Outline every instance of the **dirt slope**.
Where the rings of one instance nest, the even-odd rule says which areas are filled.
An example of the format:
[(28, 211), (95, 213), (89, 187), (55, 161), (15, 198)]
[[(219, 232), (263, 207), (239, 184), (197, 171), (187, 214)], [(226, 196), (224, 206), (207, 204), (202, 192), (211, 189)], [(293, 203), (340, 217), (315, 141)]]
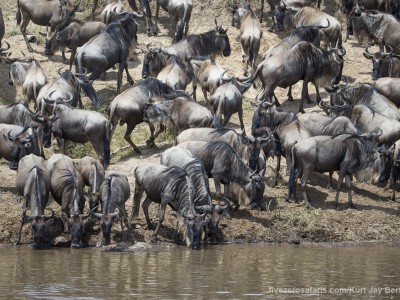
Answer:
[[(355, 183), (355, 195), (353, 200), (358, 210), (347, 209), (347, 190), (341, 193), (339, 210), (335, 210), (333, 205), (334, 195), (326, 189), (327, 175), (317, 174), (311, 178), (309, 193), (316, 210), (306, 210), (302, 204), (286, 204), (285, 199), (287, 178), (284, 166), (278, 187), (271, 188), (271, 179), (275, 163), (272, 159), (268, 164), (264, 206), (269, 209), (262, 211), (253, 211), (243, 207), (239, 211), (231, 213), (231, 218), (221, 220), (220, 239), (229, 242), (328, 242), (332, 243), (351, 242), (398, 242), (400, 238), (399, 204), (389, 201), (391, 192), (379, 187), (361, 183)], [(189, 33), (200, 33), (212, 29), (215, 19), (227, 27), (233, 54), (228, 58), (218, 58), (218, 62), (227, 69), (230, 75), (242, 75), (241, 53), (237, 29), (230, 27), (231, 15), (228, 6), (229, 1), (195, 1)], [(141, 146), (143, 157), (139, 158), (122, 139), (124, 128), (117, 128), (116, 139), (112, 141), (113, 156), (109, 170), (118, 170), (126, 173), (130, 181), (133, 197), (134, 183), (132, 171), (139, 162), (147, 161), (158, 162), (160, 153), (172, 144), (172, 139), (167, 136), (157, 149), (149, 149), (144, 145), (148, 135), (147, 126), (143, 125), (132, 133)], [(0, 244), (9, 245), (14, 239), (19, 223), (21, 208), (15, 201), (15, 172), (9, 170), (6, 162), (2, 160), (0, 164), (0, 192), (1, 196), (0, 209)], [(347, 50), (344, 73), (351, 82), (359, 82), (370, 81), (371, 64), (362, 57), (363, 47), (357, 45), (353, 39), (344, 44)], [(6, 39), (12, 46), (12, 57), (22, 56), (20, 51), (28, 52), (15, 20), (16, 0), (6, 0), (1, 3), (6, 24)], [(32, 55), (39, 60), (50, 79), (56, 78), (58, 70), (66, 67), (58, 53), (51, 61), (43, 55), (44, 49), (43, 39), (39, 38), (38, 32), (46, 30), (30, 23), (28, 31), (38, 37), (39, 45), (33, 45), (35, 51)], [(159, 37), (147, 37), (142, 26), (138, 39), (139, 47), (144, 48), (149, 42), (166, 46), (171, 43), (173, 33), (168, 16), (161, 10), (160, 31)], [(98, 80), (93, 83), (103, 104), (101, 110), (105, 115), (108, 105), (116, 95), (116, 70), (110, 70), (105, 81)], [(3, 61), (0, 65), (0, 99), (3, 104), (10, 103), (21, 98), (21, 92), (8, 85), (8, 67)], [(175, 214), (167, 208), (167, 216), (160, 234), (160, 241), (171, 243), (175, 226)], [(263, 24), (264, 34), (261, 49), (261, 55), (283, 37), (269, 32), (270, 14), (264, 16), (268, 21)], [(129, 69), (136, 83), (140, 82), (143, 56), (138, 48), (138, 54), (129, 64)], [(252, 110), (250, 101), (254, 100), (257, 91), (252, 89), (247, 94), (244, 102), (246, 131), (250, 132)], [(149, 242), (152, 231), (147, 230), (143, 215), (136, 226), (135, 240)], [(293, 89), (295, 102), (284, 102), (282, 106), (297, 112), (301, 88), (301, 84), (297, 84)], [(96, 245), (99, 233), (99, 227), (96, 223), (87, 233), (86, 238), (90, 245)], [(81, 157), (86, 154), (95, 155), (91, 147), (75, 146), (72, 157)], [(49, 229), (51, 237), (62, 235), (61, 221), (57, 219)], [(118, 223), (114, 228), (113, 237), (114, 242), (131, 241), (130, 237), (121, 235)], [(329, 0), (325, 0), (322, 9), (333, 15), (337, 9), (336, 2)], [(23, 230), (23, 242), (30, 242), (29, 225)], [(306, 111), (320, 111), (316, 104), (306, 104)], [(281, 102), (286, 98), (286, 90), (278, 90), (277, 95)], [(238, 117), (234, 116), (229, 125), (238, 129)], [(50, 205), (60, 216), (60, 209), (54, 202)], [(130, 87), (124, 75), (123, 90)], [(81, 2), (86, 9), (90, 7), (90, 0)], [(310, 88), (311, 97), (315, 99), (314, 89)], [(324, 91), (321, 96), (326, 100), (328, 96)], [(133, 200), (129, 200), (126, 206), (131, 207)], [(80, 15), (84, 17), (90, 14), (86, 11)], [(251, 1), (257, 9), (258, 1)], [(56, 149), (49, 149), (48, 156)], [(343, 22), (345, 17), (337, 16)], [(90, 102), (85, 98), (88, 108)], [(157, 217), (153, 213), (153, 221)]]

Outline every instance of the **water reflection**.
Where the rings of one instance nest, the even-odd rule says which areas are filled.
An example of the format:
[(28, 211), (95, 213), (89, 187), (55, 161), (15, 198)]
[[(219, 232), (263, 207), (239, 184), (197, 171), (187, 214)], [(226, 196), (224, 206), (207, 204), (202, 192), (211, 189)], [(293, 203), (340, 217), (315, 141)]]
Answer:
[[(55, 249), (39, 251), (28, 249), (0, 249), (2, 259), (0, 263), (0, 287), (1, 297), (21, 299), (31, 298), (42, 299), (91, 299), (130, 298), (195, 299), (204, 298), (255, 299), (278, 298), (283, 299), (303, 297), (321, 299), (331, 299), (330, 289), (342, 297), (347, 298), (358, 296), (362, 293), (365, 297), (396, 298), (400, 297), (400, 288), (397, 293), (379, 295), (368, 293), (372, 287), (387, 287), (398, 288), (400, 283), (399, 251), (398, 247), (360, 247), (338, 248), (248, 245), (219, 245), (203, 250), (193, 251), (184, 247), (177, 247), (167, 250), (132, 253), (116, 253), (102, 252), (96, 249)], [(303, 288), (303, 294), (276, 294), (278, 288), (280, 292), (291, 292), (283, 288)]]

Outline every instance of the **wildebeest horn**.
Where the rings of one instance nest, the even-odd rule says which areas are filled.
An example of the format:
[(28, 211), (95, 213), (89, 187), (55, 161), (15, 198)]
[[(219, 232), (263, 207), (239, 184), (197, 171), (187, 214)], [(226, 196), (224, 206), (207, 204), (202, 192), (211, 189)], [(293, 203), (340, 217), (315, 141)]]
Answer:
[(260, 105), (261, 105), (261, 107), (265, 108), (269, 108), (273, 106), (273, 104), (272, 103), (267, 101), (263, 101)]
[(200, 211), (204, 213), (204, 214), (209, 213), (213, 212), (212, 211), (212, 207), (209, 205), (198, 205), (200, 206), (195, 206), (195, 209), (198, 211)]
[(74, 73), (72, 74), (76, 77), (81, 76), (86, 76), (87, 72), (87, 69), (83, 67), (81, 68), (84, 69), (84, 73)]
[(382, 57), (391, 56), (392, 56), (394, 52), (393, 48), (389, 45), (386, 46), (390, 48), (390, 52), (389, 53), (387, 52), (382, 52), (381, 55)]
[(368, 50), (370, 46), (372, 46), (375, 44), (369, 44), (366, 48), (364, 52), (365, 54), (366, 55), (370, 58), (374, 57), (373, 56), (373, 54), (368, 51), (370, 50)]
[(3, 134), (3, 136), (5, 139), (5, 140), (13, 142), (15, 138), (16, 137), (12, 137), (11, 134), (11, 129), (7, 134), (7, 136)]
[(24, 220), (25, 221), (30, 221), (34, 218), (31, 216), (27, 215), (27, 213), (26, 213), (29, 208), (26, 208), (23, 210), (22, 217)]
[(340, 57), (343, 57), (346, 53), (346, 51), (344, 47), (339, 47), (341, 48), (338, 48), (337, 52)]
[(152, 42), (151, 42), (146, 45), (146, 49), (149, 50), (150, 46), (151, 46)]
[(328, 18), (326, 18), (327, 22), (327, 26), (317, 26), (318, 29), (322, 29), (327, 28), (330, 26), (330, 22)]
[(225, 210), (229, 209), (230, 207), (230, 201), (225, 197), (222, 198), (222, 199), (225, 203), (226, 204), (222, 206), (218, 203), (219, 204), (215, 205), (214, 210), (219, 214)]
[(62, 75), (61, 71), (63, 68), (62, 66), (60, 69), (59, 67), (58, 74), (61, 75)]
[(0, 48), (0, 54), (2, 54), (2, 52), (6, 51), (10, 48), (10, 44), (8, 42), (4, 41), (6, 43), (7, 47), (8, 48)]
[(130, 14), (134, 15), (134, 16), (139, 18), (143, 18), (144, 15), (143, 14), (141, 15), (136, 12), (130, 12)]

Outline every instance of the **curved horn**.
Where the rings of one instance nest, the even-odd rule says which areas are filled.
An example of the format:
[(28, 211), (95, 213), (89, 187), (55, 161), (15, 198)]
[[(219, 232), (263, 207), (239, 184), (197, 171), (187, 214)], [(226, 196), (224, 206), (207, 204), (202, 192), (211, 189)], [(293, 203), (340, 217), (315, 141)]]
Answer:
[(386, 46), (390, 48), (390, 52), (389, 53), (387, 52), (382, 52), (381, 55), (383, 57), (392, 56), (394, 53), (394, 49), (389, 45)]
[(67, 93), (69, 97), (67, 98), (69, 99), (65, 99), (64, 97), (63, 101), (69, 104), (72, 103), (73, 99), (74, 101), (74, 98), (71, 92), (67, 91), (66, 93)]
[(72, 74), (76, 77), (81, 76), (86, 76), (87, 72), (87, 68), (82, 67), (83, 70), (84, 68), (84, 73), (74, 73)]
[(346, 51), (344, 47), (341, 47), (337, 50), (337, 54), (341, 57), (343, 57), (346, 53)]
[(317, 26), (318, 29), (322, 29), (330, 27), (330, 22), (328, 18), (326, 18), (327, 22), (327, 26)]
[(58, 74), (61, 75), (62, 75), (61, 71), (63, 68), (62, 66), (60, 69), (59, 67)]
[(144, 17), (144, 14), (141, 15), (136, 12), (131, 12), (129, 13), (135, 16), (135, 17), (142, 18)]
[(214, 208), (217, 213), (220, 214), (224, 211), (230, 208), (230, 201), (225, 197), (222, 198), (222, 199), (225, 203), (226, 204), (221, 206), (220, 204), (215, 205), (215, 208)]
[(7, 134), (7, 135), (6, 137), (3, 133), (3, 137), (4, 136), (6, 140), (13, 142), (15, 138), (16, 137), (12, 137), (11, 135), (11, 131), (13, 130), (10, 130)]
[(149, 50), (151, 45), (152, 45), (152, 42), (151, 42), (146, 45), (146, 49)]
[(10, 50), (10, 44), (8, 42), (4, 41), (6, 43), (7, 47), (8, 48), (0, 48), (0, 54), (3, 52), (8, 50), (9, 48)]
[(364, 53), (369, 57), (372, 58), (373, 56), (373, 54), (368, 51), (370, 50), (368, 50), (370, 46), (373, 46), (373, 44), (369, 44), (366, 48)]

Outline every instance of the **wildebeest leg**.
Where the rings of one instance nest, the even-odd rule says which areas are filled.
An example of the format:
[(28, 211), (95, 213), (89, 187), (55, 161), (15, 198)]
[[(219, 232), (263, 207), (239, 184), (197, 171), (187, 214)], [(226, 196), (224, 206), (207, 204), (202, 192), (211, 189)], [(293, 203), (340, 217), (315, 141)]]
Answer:
[(243, 111), (241, 108), (238, 112), (239, 122), (240, 120), (240, 125), (242, 132), (244, 129), (243, 115)]
[(165, 131), (166, 127), (164, 126), (166, 125), (160, 124), (160, 127), (158, 131), (147, 140), (146, 143), (148, 147), (154, 147), (155, 145), (155, 140), (158, 136), (160, 134)]
[(307, 191), (307, 183), (311, 172), (307, 170), (305, 170), (304, 172), (303, 170), (303, 175), (301, 178), (301, 186), (303, 190), (303, 196), (306, 206), (307, 209), (313, 208), (310, 203), (310, 200)]
[(327, 188), (329, 192), (333, 192), (334, 188), (333, 190), (332, 181), (332, 177), (333, 173), (331, 170), (329, 173), (328, 184)]
[(262, 23), (263, 17), (264, 2), (264, 0), (261, 0), (261, 4), (260, 19), (260, 23)]
[(121, 87), (122, 83), (123, 69), (124, 71), (126, 62), (120, 62), (119, 64), (118, 71), (117, 88), (117, 94), (120, 94)]
[(207, 108), (210, 109), (209, 104), (209, 100), (207, 96), (207, 92), (203, 87), (202, 89), (203, 94), (204, 96), (204, 100), (205, 98)]
[(348, 204), (350, 208), (356, 209), (356, 208), (352, 201), (352, 187), (350, 175), (346, 174), (345, 176), (346, 186), (348, 189)]
[(274, 181), (273, 186), (276, 186), (277, 184), (279, 174), (280, 170), (281, 159), (281, 155), (277, 155), (277, 160), (275, 172), (275, 177)]
[(317, 103), (320, 103), (321, 99), (321, 98), (318, 86), (314, 83), (315, 88), (317, 96), (317, 100), (316, 98)]
[[(274, 99), (275, 106), (278, 107), (280, 106), (280, 104), (277, 97), (276, 96), (274, 92), (273, 95), (272, 95)], [(269, 100), (271, 103), (273, 102)]]
[(308, 91), (308, 80), (303, 79), (305, 80), (303, 80), (302, 92), (301, 99), (299, 107), (299, 112), (304, 113), (305, 113), (304, 108), (304, 100), (307, 99)]
[(62, 212), (62, 216), (61, 217), (64, 227), (64, 233), (68, 233), (69, 232), (68, 223), (68, 217), (66, 213), (64, 212)]
[(98, 0), (93, 0), (92, 8), (91, 17), (91, 21), (94, 21), (95, 17), (95, 11), (98, 4)]
[(131, 224), (134, 220), (138, 219), (139, 215), (140, 201), (142, 197), (144, 190), (138, 181), (136, 179), (135, 184), (135, 188), (133, 202), (132, 210), (132, 214), (130, 220)]
[(139, 149), (133, 142), (131, 138), (131, 134), (135, 126), (129, 123), (127, 123), (127, 127), (126, 132), (124, 136), (124, 138), (131, 146), (137, 154), (141, 155), (141, 151)]
[(160, 5), (158, 1), (156, 1), (156, 5), (155, 18), (155, 24), (154, 35), (157, 36), (158, 34), (158, 23), (159, 13), (159, 9)]
[(20, 26), (20, 30), (26, 43), (27, 47), (30, 52), (34, 52), (34, 50), (33, 49), (29, 43), (26, 33), (26, 29), (30, 21), (30, 19), (28, 15), (25, 11), (22, 11), (23, 19), (22, 23)]
[(134, 80), (133, 79), (129, 73), (128, 66), (127, 62), (125, 65), (125, 70), (127, 78), (127, 82), (131, 85), (135, 84), (134, 83)]
[(292, 86), (289, 86), (289, 89), (287, 94), (288, 98), (288, 101), (294, 101), (292, 94)]
[(14, 246), (20, 245), (21, 235), (23, 226), (25, 223), (25, 219), (24, 214), (23, 212), (20, 223), (20, 227), (17, 238), (14, 244)]
[(213, 180), (214, 178), (214, 182), (216, 193), (216, 197), (219, 198), (221, 197), (221, 177), (217, 175), (212, 174)]
[(159, 208), (159, 218), (157, 226), (154, 232), (151, 240), (152, 242), (156, 242), (159, 229), (161, 225), (164, 220), (167, 203), (171, 201), (170, 200), (169, 198), (163, 198), (161, 201)]
[(394, 165), (392, 169), (391, 176), (390, 180), (392, 185), (392, 195), (391, 200), (394, 201), (395, 201), (396, 183), (397, 183), (398, 175), (398, 166), (396, 165)]
[[(76, 53), (76, 49), (72, 49), (71, 51), (70, 58), (70, 62), (69, 60), (70, 66), (69, 70), (72, 70), (72, 66), (75, 58)], [(64, 51), (62, 52), (63, 56), (63, 58), (66, 62), (66, 59)]]
[[(337, 185), (336, 192), (335, 200), (335, 204), (336, 210), (338, 207), (338, 203), (339, 205), (338, 199), (339, 201), (339, 196), (343, 179), (345, 176), (345, 175), (344, 171), (340, 171), (339, 174)], [(347, 183), (347, 178), (346, 181)]]
[(229, 199), (229, 191), (230, 183), (226, 183), (228, 184), (224, 184), (224, 194), (225, 198)]
[(148, 226), (148, 230), (149, 229), (153, 230), (154, 228), (153, 224), (152, 224), (150, 219), (148, 210), (149, 206), (152, 202), (147, 196), (146, 197), (142, 205), (142, 207), (146, 220)]

